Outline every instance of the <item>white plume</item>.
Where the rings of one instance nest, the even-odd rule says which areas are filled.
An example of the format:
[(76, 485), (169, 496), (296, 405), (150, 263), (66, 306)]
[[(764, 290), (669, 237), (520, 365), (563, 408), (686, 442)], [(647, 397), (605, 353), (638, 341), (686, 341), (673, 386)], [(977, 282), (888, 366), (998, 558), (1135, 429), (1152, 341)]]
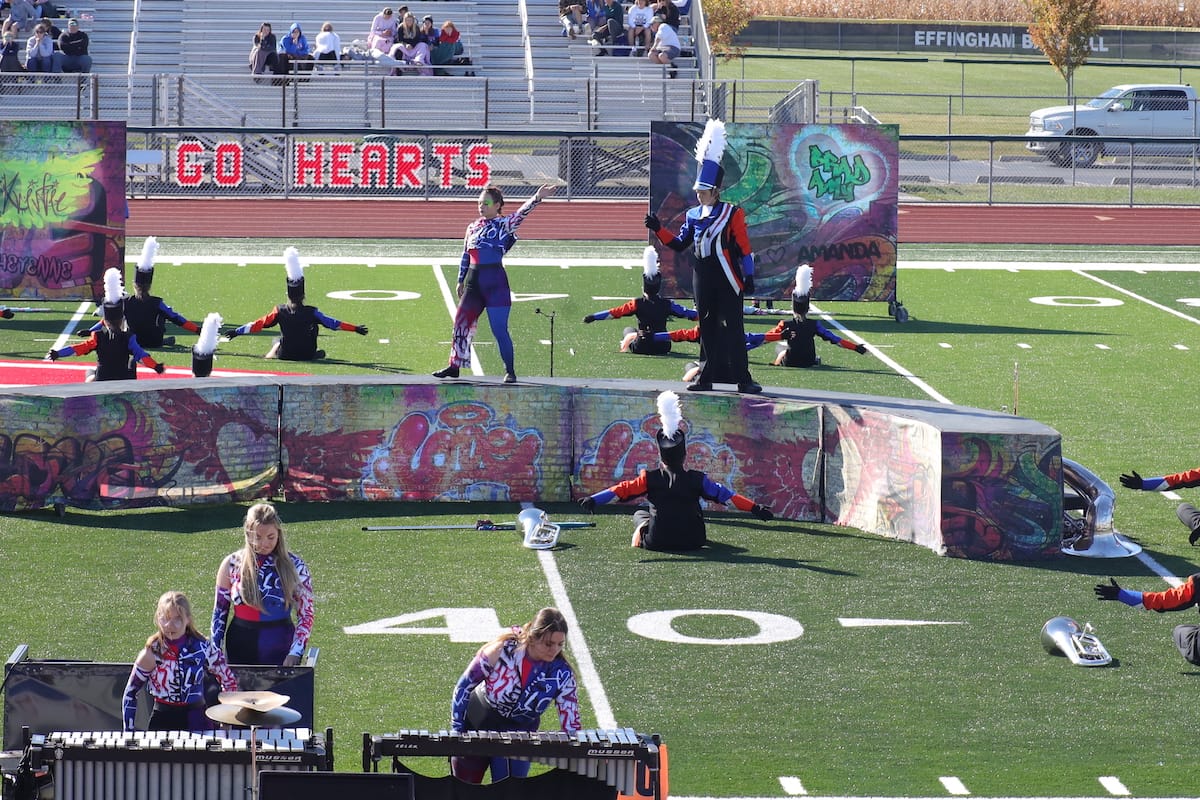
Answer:
[(662, 435), (667, 438), (674, 438), (677, 432), (682, 419), (678, 394), (668, 390), (659, 394), (657, 398), (657, 406), (662, 427)]
[(726, 146), (725, 125), (723, 121), (716, 119), (709, 119), (701, 136), (697, 143), (695, 157), (699, 163), (706, 160), (720, 163)]
[(796, 278), (796, 284), (792, 294), (797, 297), (803, 297), (811, 295), (812, 281), (812, 267), (806, 264), (797, 267)]
[(117, 269), (111, 267), (104, 272), (104, 291), (105, 295), (104, 300), (105, 304), (113, 304), (120, 303), (123, 297), (123, 293), (121, 272)]
[(144, 242), (140, 258), (137, 265), (138, 271), (149, 271), (154, 268), (158, 247), (159, 247), (155, 236), (149, 236)]
[(197, 343), (194, 347), (194, 352), (199, 355), (206, 356), (215, 352), (219, 335), (219, 329), (223, 321), (219, 313), (211, 312), (205, 318), (202, 324), (199, 338)]
[(643, 256), (644, 261), (643, 272), (644, 277), (648, 278), (652, 278), (659, 273), (659, 261), (656, 249), (652, 246), (647, 246), (644, 251)]
[(304, 269), (300, 262), (298, 250), (294, 246), (290, 246), (284, 250), (285, 264), (288, 281), (295, 282), (304, 278)]

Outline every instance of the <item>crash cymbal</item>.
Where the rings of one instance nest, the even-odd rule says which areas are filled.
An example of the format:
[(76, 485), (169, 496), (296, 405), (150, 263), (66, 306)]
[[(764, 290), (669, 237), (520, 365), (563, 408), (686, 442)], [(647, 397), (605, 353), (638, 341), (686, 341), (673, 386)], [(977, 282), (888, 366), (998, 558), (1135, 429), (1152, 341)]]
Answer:
[(214, 721), (226, 724), (245, 727), (255, 726), (260, 727), (280, 727), (292, 724), (301, 719), (301, 713), (286, 707), (275, 708), (268, 711), (258, 711), (238, 705), (228, 704), (220, 704), (206, 708), (206, 716)]
[(235, 705), (257, 711), (268, 711), (285, 705), (291, 697), (271, 691), (229, 691), (218, 694), (219, 703)]

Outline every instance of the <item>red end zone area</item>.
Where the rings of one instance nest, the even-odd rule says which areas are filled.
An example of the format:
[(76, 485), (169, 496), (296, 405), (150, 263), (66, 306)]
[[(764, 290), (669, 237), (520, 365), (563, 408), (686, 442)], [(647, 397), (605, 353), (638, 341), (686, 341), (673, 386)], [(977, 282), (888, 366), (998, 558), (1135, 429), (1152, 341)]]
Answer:
[[(36, 360), (0, 360), (0, 388), (77, 383), (86, 381), (87, 371), (95, 367), (95, 361), (81, 360), (73, 362), (51, 362)], [(138, 380), (192, 378), (191, 370), (181, 367), (168, 367), (162, 376), (139, 365), (137, 373)], [(265, 371), (213, 370), (211, 377), (267, 376), (284, 375), (305, 375), (309, 373)]]

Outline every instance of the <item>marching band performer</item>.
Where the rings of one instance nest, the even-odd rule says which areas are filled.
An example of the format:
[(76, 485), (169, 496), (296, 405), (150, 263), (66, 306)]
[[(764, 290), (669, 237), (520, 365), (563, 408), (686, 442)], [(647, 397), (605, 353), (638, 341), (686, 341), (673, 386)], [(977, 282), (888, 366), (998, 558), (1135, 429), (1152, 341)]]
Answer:
[(720, 162), (725, 148), (725, 129), (722, 120), (709, 119), (695, 150), (699, 171), (694, 185), (700, 205), (689, 208), (677, 235), (671, 236), (654, 213), (645, 215), (645, 224), (663, 244), (678, 252), (692, 248), (694, 257), (693, 288), (705, 360), (698, 379), (687, 386), (688, 390), (710, 391), (715, 381), (732, 381), (742, 393), (759, 393), (763, 389), (751, 376), (744, 346), (743, 295), (754, 293), (754, 257), (748, 235), (744, 210), (739, 206), (721, 201), (720, 191), (724, 173)]
[(722, 504), (730, 503), (764, 521), (773, 519), (772, 511), (714, 481), (701, 471), (684, 469), (686, 454), (686, 436), (680, 425), (682, 420), (678, 396), (667, 390), (656, 398), (662, 427), (657, 436), (661, 465), (653, 471), (641, 470), (638, 476), (581, 499), (579, 504), (588, 512), (615, 499), (624, 501), (645, 495), (649, 503), (649, 509), (638, 509), (634, 514), (634, 531), (630, 546), (652, 550), (681, 551), (699, 549), (707, 543), (704, 515), (698, 501), (703, 499)]
[(264, 502), (250, 506), (244, 518), (244, 547), (224, 558), (217, 573), (214, 606), (211, 629), (214, 644), (225, 649), (231, 663), (294, 666), (300, 663), (312, 630), (314, 614), (314, 598), (310, 572), (304, 560), (288, 549), (281, 520), (273, 505)]
[(587, 315), (582, 319), (586, 325), (598, 320), (623, 318), (632, 315), (636, 317), (638, 326), (625, 328), (621, 348), (621, 352), (630, 351), (637, 354), (660, 355), (670, 352), (671, 348), (670, 340), (662, 341), (655, 337), (656, 333), (665, 332), (668, 319), (674, 316), (696, 321), (698, 312), (683, 307), (676, 302), (660, 296), (662, 281), (657, 252), (653, 246), (646, 246), (643, 255), (643, 295), (616, 307)]
[[(1153, 610), (1159, 612), (1180, 611), (1200, 604), (1200, 572), (1190, 576), (1182, 585), (1158, 592), (1138, 592), (1123, 588), (1112, 577), (1109, 584), (1098, 584), (1093, 588), (1099, 601), (1119, 601), (1130, 607)], [(1191, 664), (1200, 665), (1200, 624), (1180, 624), (1173, 629), (1173, 640), (1183, 657)]]
[[(199, 333), (199, 326), (178, 313), (160, 297), (150, 294), (158, 245), (156, 238), (151, 236), (144, 241), (134, 278), (135, 294), (124, 298), (123, 311), (127, 323), (143, 347), (156, 348), (175, 344), (175, 336), (165, 336), (166, 324), (168, 320), (191, 333)], [(101, 322), (91, 328), (79, 331), (79, 335), (86, 336), (100, 328)]]
[(123, 694), (122, 707), (124, 730), (134, 731), (139, 690), (146, 685), (154, 701), (148, 725), (149, 730), (203, 731), (214, 727), (205, 715), (204, 678), (206, 673), (213, 675), (224, 691), (237, 691), (237, 679), (229, 667), (220, 648), (202, 636), (194, 626), (190, 601), (182, 592), (168, 591), (159, 598), (155, 613), (156, 632), (150, 636), (135, 660)]
[[(1169, 491), (1180, 488), (1192, 488), (1200, 486), (1200, 467), (1178, 473), (1157, 477), (1144, 478), (1135, 470), (1120, 476), (1119, 480), (1125, 488), (1147, 491)], [(1195, 547), (1200, 541), (1200, 511), (1192, 503), (1182, 503), (1177, 508), (1177, 517), (1190, 530), (1188, 542)]]
[(479, 218), (469, 224), (466, 230), (456, 289), (459, 300), (453, 327), (451, 352), (448, 365), (432, 374), (439, 378), (458, 378), (462, 368), (471, 364), (471, 347), (479, 316), (486, 310), (499, 353), (505, 367), (504, 383), (515, 383), (514, 348), (508, 326), (512, 297), (507, 274), (503, 265), (503, 256), (515, 241), (515, 231), (538, 204), (556, 190), (555, 185), (542, 185), (514, 214), (502, 215), (504, 199), (499, 187), (489, 186), (482, 191), (478, 200)]
[(305, 304), (305, 287), (304, 270), (296, 247), (289, 247), (284, 251), (288, 302), (277, 306), (261, 318), (228, 331), (225, 335), (228, 340), (247, 333), (255, 333), (278, 324), (281, 333), (264, 357), (298, 361), (310, 361), (325, 358), (325, 351), (317, 348), (318, 324), (332, 331), (347, 331), (367, 336), (368, 327), (340, 321), (327, 316), (316, 308)]
[(816, 355), (814, 338), (818, 338), (863, 355), (866, 351), (865, 345), (843, 339), (830, 331), (818, 321), (808, 318), (812, 283), (812, 268), (808, 265), (802, 265), (797, 269), (796, 284), (792, 292), (793, 318), (789, 320), (781, 320), (768, 335), (775, 334), (782, 340), (779, 351), (773, 364), (794, 367), (811, 367), (821, 364), (820, 357)]
[[(576, 681), (572, 667), (562, 654), (568, 631), (567, 620), (556, 608), (543, 608), (526, 625), (513, 627), (479, 649), (454, 687), (451, 708), (451, 729), (459, 733), (474, 730), (505, 731), (531, 731), (539, 729), (541, 713), (553, 701), (557, 708), (561, 730), (574, 735), (580, 728)], [(493, 784), (508, 776), (523, 778), (529, 774), (530, 762), (518, 759), (456, 756), (451, 759), (451, 774), (466, 782), (479, 785), (490, 766)]]
[(98, 330), (88, 332), (90, 337), (85, 341), (56, 350), (51, 348), (45, 357), (52, 362), (67, 356), (83, 355), (95, 351), (97, 355), (97, 368), (88, 371), (86, 381), (100, 381), (136, 379), (136, 367), (138, 362), (160, 374), (165, 371), (165, 367), (146, 352), (127, 324), (124, 315), (123, 293), (120, 272), (115, 268), (109, 268), (104, 274), (105, 298), (102, 308), (103, 317)]

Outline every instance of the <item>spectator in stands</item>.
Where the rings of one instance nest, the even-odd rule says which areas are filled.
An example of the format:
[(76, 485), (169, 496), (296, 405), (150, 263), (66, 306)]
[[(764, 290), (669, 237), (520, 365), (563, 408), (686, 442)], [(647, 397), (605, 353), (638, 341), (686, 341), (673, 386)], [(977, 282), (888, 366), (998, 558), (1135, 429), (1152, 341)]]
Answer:
[(568, 37), (574, 40), (578, 36), (587, 32), (589, 26), (585, 18), (585, 6), (572, 0), (559, 0), (559, 8), (560, 20)]
[(653, 63), (664, 65), (670, 68), (670, 77), (674, 78), (677, 72), (672, 61), (680, 55), (680, 44), (678, 36), (673, 27), (663, 21), (663, 17), (655, 16), (651, 24), (651, 29), (654, 34), (653, 43), (648, 53), (648, 59)]
[(42, 18), (46, 19), (53, 18), (60, 16), (59, 12), (54, 3), (49, 0), (30, 0), (31, 4), (35, 7), (35, 18)]
[(54, 57), (59, 63), (59, 67), (56, 71), (76, 73), (90, 73), (92, 66), (92, 59), (88, 52), (89, 38), (87, 33), (79, 29), (78, 21), (72, 18), (68, 22), (67, 31), (62, 33), (58, 38), (58, 47), (59, 51)]
[(653, 38), (653, 33), (651, 29), (651, 21), (655, 15), (647, 0), (635, 0), (635, 4), (630, 8), (627, 18), (627, 40), (631, 48), (637, 47), (644, 49), (648, 52), (652, 44)]
[(11, 72), (24, 72), (25, 70), (18, 56), (20, 46), (13, 31), (7, 30), (2, 33), (2, 45), (0, 45), (0, 73)]
[(398, 27), (398, 22), (391, 7), (385, 7), (372, 21), (370, 34), (368, 38), (368, 49), (377, 50), (385, 54), (390, 53), (396, 38)]
[(280, 63), (280, 72), (298, 71), (311, 71), (313, 58), (311, 54), (309, 44), (298, 22), (293, 22), (289, 29), (289, 34), (281, 41), (278, 56)]
[(47, 29), (39, 23), (34, 29), (33, 35), (27, 40), (26, 49), (26, 61), (25, 66), (27, 71), (44, 73), (53, 71), (53, 56), (54, 52), (53, 41), (48, 35)]
[(333, 30), (332, 23), (327, 21), (322, 24), (320, 33), (316, 36), (314, 52), (317, 61), (340, 61), (341, 47), (340, 37)]
[(656, 16), (660, 16), (677, 34), (680, 24), (680, 13), (678, 7), (670, 0), (660, 0), (651, 6)]
[[(624, 28), (624, 11), (622, 5), (616, 0), (605, 0), (602, 9), (602, 15), (598, 25), (593, 25), (593, 38), (589, 42), (593, 47), (605, 44), (614, 45), (621, 41)], [(599, 54), (603, 55), (606, 52), (602, 50)]]
[(426, 44), (432, 54), (434, 48), (439, 44), (440, 36), (440, 32), (434, 25), (434, 19), (432, 15), (427, 14), (422, 18), (419, 29), (422, 39)]
[[(431, 49), (430, 60), (434, 66), (450, 64), (465, 51), (461, 39), (461, 34), (452, 21), (446, 20), (441, 27), (438, 33), (437, 44)], [(446, 70), (434, 69), (435, 74), (444, 75), (449, 74)]]
[(275, 73), (280, 73), (277, 51), (277, 41), (269, 22), (263, 22), (258, 31), (253, 37), (249, 60), (249, 66), (252, 74), (264, 74), (268, 68)]
[(5, 23), (5, 29), (11, 29), (16, 33), (31, 29), (35, 24), (38, 17), (38, 13), (32, 4), (26, 0), (12, 0), (9, 11), (9, 16)]
[(433, 74), (430, 65), (430, 50), (412, 12), (405, 14), (403, 21), (398, 30), (395, 44), (392, 49), (390, 54), (395, 60), (419, 66), (419, 74), (428, 76)]

